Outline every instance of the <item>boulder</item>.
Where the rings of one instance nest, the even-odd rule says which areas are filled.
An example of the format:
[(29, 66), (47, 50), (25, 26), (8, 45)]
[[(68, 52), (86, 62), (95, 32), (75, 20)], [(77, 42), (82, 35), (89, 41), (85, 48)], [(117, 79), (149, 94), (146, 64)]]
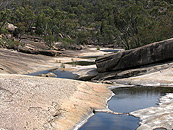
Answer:
[(48, 56), (57, 56), (61, 54), (61, 52), (54, 50), (39, 50), (39, 54), (45, 55)]
[(26, 47), (20, 47), (19, 46), (18, 51), (21, 52), (29, 54), (38, 54), (39, 53), (38, 50), (33, 49)]
[(57, 56), (61, 54), (61, 52), (60, 51), (52, 50), (41, 50), (33, 48), (25, 47), (19, 47), (18, 50), (20, 52), (31, 54), (39, 54), (49, 56)]
[(115, 54), (110, 54), (96, 59), (96, 64), (98, 72), (104, 72), (111, 71), (122, 70), (139, 67), (140, 66), (151, 64), (156, 62), (160, 62), (173, 59), (173, 38), (166, 40), (149, 44), (145, 46), (134, 49), (119, 52)]
[(14, 31), (17, 27), (12, 24), (8, 23), (7, 25), (7, 29), (11, 31)]

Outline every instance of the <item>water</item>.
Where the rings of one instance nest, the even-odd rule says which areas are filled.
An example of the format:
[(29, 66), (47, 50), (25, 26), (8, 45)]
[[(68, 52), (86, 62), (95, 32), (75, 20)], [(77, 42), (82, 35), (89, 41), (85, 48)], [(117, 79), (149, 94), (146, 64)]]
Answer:
[(119, 115), (119, 116), (107, 113), (97, 113), (92, 117), (91, 117), (87, 123), (81, 128), (78, 130), (135, 130), (139, 125), (138, 126), (139, 119), (132, 116), (123, 115)]
[[(113, 91), (115, 95), (116, 96), (113, 96), (111, 100), (108, 102), (109, 108), (110, 109), (116, 112), (124, 113), (128, 113), (136, 110), (143, 109), (149, 107), (156, 106), (158, 102), (159, 97), (165, 95), (165, 93), (173, 93), (173, 88), (161, 87), (132, 87), (130, 88), (117, 88), (111, 91)], [(139, 128), (139, 118), (133, 117), (134, 116), (122, 115), (115, 115), (108, 113), (97, 113), (92, 117), (90, 118), (86, 124), (79, 129), (80, 130), (135, 130), (138, 126)], [(65, 71), (55, 70), (57, 69), (53, 70), (46, 70), (28, 74), (34, 76), (42, 74), (54, 73), (55, 74), (57, 78), (61, 78), (76, 79), (78, 78), (78, 75), (71, 73), (73, 72)], [(165, 130), (162, 128), (158, 128), (160, 129), (154, 129), (157, 130)]]
[(53, 70), (43, 70), (45, 71), (41, 71), (28, 74), (26, 75), (37, 76), (42, 74), (46, 74), (50, 73), (50, 72), (55, 74), (56, 76), (56, 78), (60, 78), (73, 79), (78, 79), (79, 75), (75, 74), (74, 74), (71, 72), (67, 71)]
[(113, 90), (113, 91), (115, 94), (109, 102), (108, 101), (109, 107), (110, 109), (117, 112), (121, 112), (126, 113), (141, 109), (149, 107), (156, 106), (159, 101), (158, 102), (159, 97), (163, 95), (167, 92), (173, 92), (173, 88), (169, 88), (155, 87), (134, 87), (130, 88), (118, 88)]
[[(135, 87), (133, 88), (118, 88), (113, 90), (113, 92), (116, 94), (112, 98), (108, 103), (111, 110), (118, 112), (128, 113), (136, 110), (143, 109), (149, 107), (156, 106), (159, 101), (158, 102), (159, 97), (164, 95), (166, 93), (171, 93), (173, 92), (173, 88), (151, 87)], [(133, 117), (134, 116), (122, 115), (116, 115), (104, 113), (97, 113), (92, 117), (91, 117), (87, 123), (82, 127), (81, 126), (80, 130), (135, 130), (139, 125), (139, 118)]]

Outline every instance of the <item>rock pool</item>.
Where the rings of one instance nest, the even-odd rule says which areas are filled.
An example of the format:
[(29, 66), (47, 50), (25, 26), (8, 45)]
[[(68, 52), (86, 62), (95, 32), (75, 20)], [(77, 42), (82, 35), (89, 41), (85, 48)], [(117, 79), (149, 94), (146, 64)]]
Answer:
[[(110, 109), (117, 112), (129, 113), (133, 111), (150, 107), (155, 106), (159, 103), (159, 98), (167, 93), (173, 93), (173, 88), (165, 87), (130, 87), (128, 88), (117, 88), (113, 90), (114, 94), (115, 94), (112, 98), (108, 103), (109, 105), (109, 109)], [(122, 115), (116, 115), (105, 113), (97, 113), (92, 117), (91, 117), (85, 125), (80, 128), (80, 130), (127, 130), (135, 130), (138, 126), (139, 128), (139, 118), (133, 117), (134, 116)]]

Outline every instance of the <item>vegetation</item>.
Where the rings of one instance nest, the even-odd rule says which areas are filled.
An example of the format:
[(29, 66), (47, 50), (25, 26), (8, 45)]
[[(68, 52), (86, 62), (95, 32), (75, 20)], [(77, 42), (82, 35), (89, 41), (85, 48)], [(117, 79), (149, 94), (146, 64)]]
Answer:
[[(20, 41), (22, 35), (25, 34), (40, 36), (45, 40), (46, 44), (52, 47), (53, 43), (59, 41), (64, 43), (64, 45), (75, 44), (95, 44), (100, 46), (103, 45), (113, 44), (119, 46), (125, 47), (127, 49), (138, 47), (150, 43), (166, 39), (173, 37), (173, 4), (172, 0), (3, 0), (0, 4), (0, 34), (6, 34), (7, 32), (4, 26), (7, 22), (13, 24), (18, 27), (15, 32)], [(35, 27), (34, 31), (31, 29)]]

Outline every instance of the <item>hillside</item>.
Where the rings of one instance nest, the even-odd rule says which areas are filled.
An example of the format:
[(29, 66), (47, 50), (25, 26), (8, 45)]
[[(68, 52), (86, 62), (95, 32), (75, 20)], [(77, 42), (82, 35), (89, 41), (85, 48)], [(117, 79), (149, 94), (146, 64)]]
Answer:
[[(109, 45), (109, 44), (118, 47), (122, 47), (127, 49), (134, 48), (148, 44), (154, 42), (159, 41), (173, 37), (173, 9), (173, 4), (171, 0), (111, 0), (37, 0), (2, 0), (0, 7), (0, 34), (2, 35), (0, 41), (0, 46), (3, 47), (15, 44), (21, 44), (21, 40), (23, 35), (27, 35), (38, 36), (44, 41), (47, 46), (51, 48), (56, 42), (61, 42), (63, 47), (66, 48), (71, 45), (74, 44), (82, 45), (87, 44), (95, 44), (100, 46)], [(17, 27), (14, 31), (10, 31), (6, 29), (7, 22), (13, 24)], [(12, 37), (7, 37), (7, 34), (12, 34), (17, 40)], [(2, 34), (6, 35), (4, 38)]]

